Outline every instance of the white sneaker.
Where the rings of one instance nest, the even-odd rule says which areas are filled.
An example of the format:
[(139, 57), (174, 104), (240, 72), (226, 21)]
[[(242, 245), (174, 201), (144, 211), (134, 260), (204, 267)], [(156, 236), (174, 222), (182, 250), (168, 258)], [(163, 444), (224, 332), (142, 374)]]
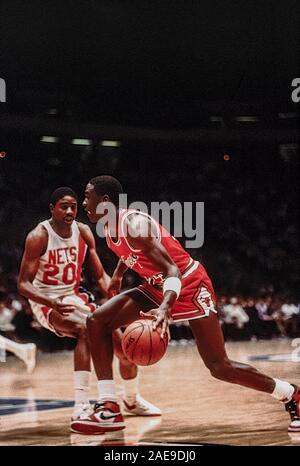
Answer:
[(92, 407), (89, 402), (83, 402), (74, 406), (73, 412), (71, 417), (71, 421), (74, 421), (83, 419), (90, 415), (93, 411)]
[(157, 407), (149, 402), (145, 400), (138, 394), (137, 396), (136, 394), (136, 399), (134, 404), (130, 404), (124, 399), (123, 398), (123, 402), (124, 412), (132, 414), (138, 416), (161, 416), (162, 414), (161, 410)]
[(24, 346), (24, 353), (22, 356), (22, 358), (27, 367), (27, 371), (30, 375), (34, 370), (36, 365), (36, 355), (37, 349), (36, 345), (32, 343), (22, 345)]

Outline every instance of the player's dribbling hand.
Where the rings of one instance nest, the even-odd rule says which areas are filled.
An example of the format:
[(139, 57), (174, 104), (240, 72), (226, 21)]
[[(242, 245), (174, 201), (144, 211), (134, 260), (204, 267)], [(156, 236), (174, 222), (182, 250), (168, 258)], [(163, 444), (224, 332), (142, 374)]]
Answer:
[(164, 338), (164, 336), (168, 328), (169, 318), (169, 312), (165, 309), (158, 307), (160, 308), (153, 309), (145, 313), (142, 311), (140, 311), (140, 315), (145, 318), (149, 318), (153, 319), (153, 321), (152, 326), (154, 330), (159, 326), (161, 325), (162, 328), (161, 333), (161, 338)]
[(62, 299), (60, 298), (57, 299), (52, 301), (52, 303), (51, 308), (60, 313), (61, 314), (68, 314), (72, 312), (76, 309), (76, 306), (73, 304), (67, 303), (63, 303)]

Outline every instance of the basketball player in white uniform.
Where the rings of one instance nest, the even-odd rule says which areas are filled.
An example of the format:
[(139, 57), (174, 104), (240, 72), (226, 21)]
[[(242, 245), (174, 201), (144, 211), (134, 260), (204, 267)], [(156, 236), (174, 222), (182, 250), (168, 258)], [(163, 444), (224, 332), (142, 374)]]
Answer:
[[(55, 190), (51, 197), (50, 202), (51, 219), (41, 222), (28, 235), (26, 239), (25, 248), (20, 270), (18, 285), (19, 292), (28, 299), (35, 316), (42, 326), (54, 332), (59, 336), (77, 338), (77, 343), (74, 353), (74, 372), (75, 406), (71, 421), (72, 430), (72, 422), (79, 419), (90, 411), (89, 396), (91, 361), (88, 341), (86, 334), (86, 317), (97, 308), (94, 303), (90, 303), (88, 294), (79, 291), (83, 263), (87, 255), (87, 265), (97, 282), (102, 293), (106, 296), (110, 278), (104, 270), (96, 251), (95, 241), (89, 226), (75, 221), (77, 214), (77, 196), (73, 190), (67, 187), (63, 187)], [(142, 399), (137, 393), (137, 367), (127, 361), (121, 350), (119, 334), (114, 334), (115, 350), (120, 360), (120, 372), (123, 378), (128, 381), (125, 385), (126, 397), (124, 401), (124, 410), (137, 415), (161, 415), (160, 410), (150, 403)]]

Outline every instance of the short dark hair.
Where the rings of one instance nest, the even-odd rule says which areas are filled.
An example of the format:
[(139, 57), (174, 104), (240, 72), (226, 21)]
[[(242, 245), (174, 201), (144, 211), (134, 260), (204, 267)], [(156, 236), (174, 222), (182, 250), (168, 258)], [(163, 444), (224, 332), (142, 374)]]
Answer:
[(119, 205), (119, 195), (124, 192), (121, 183), (117, 179), (112, 176), (108, 175), (101, 175), (90, 179), (89, 184), (93, 185), (95, 191), (98, 196), (108, 195), (113, 204), (117, 206)]
[(65, 196), (70, 196), (74, 197), (78, 202), (78, 197), (74, 190), (69, 187), (59, 187), (51, 194), (50, 201), (51, 204), (54, 205), (58, 202), (57, 201), (61, 199)]

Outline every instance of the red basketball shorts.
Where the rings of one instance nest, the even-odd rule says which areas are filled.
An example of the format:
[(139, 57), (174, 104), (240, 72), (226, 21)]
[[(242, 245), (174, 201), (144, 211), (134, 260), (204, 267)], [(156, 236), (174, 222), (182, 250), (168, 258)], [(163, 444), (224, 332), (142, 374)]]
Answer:
[[(206, 317), (212, 312), (217, 313), (216, 308), (216, 299), (211, 280), (208, 276), (206, 271), (202, 265), (195, 261), (192, 266), (187, 272), (182, 275), (182, 286), (180, 295), (172, 308), (171, 314), (173, 321), (189, 320)], [(137, 302), (145, 312), (159, 306), (163, 299), (163, 294), (162, 289), (151, 285), (146, 282), (139, 287), (123, 292)]]

